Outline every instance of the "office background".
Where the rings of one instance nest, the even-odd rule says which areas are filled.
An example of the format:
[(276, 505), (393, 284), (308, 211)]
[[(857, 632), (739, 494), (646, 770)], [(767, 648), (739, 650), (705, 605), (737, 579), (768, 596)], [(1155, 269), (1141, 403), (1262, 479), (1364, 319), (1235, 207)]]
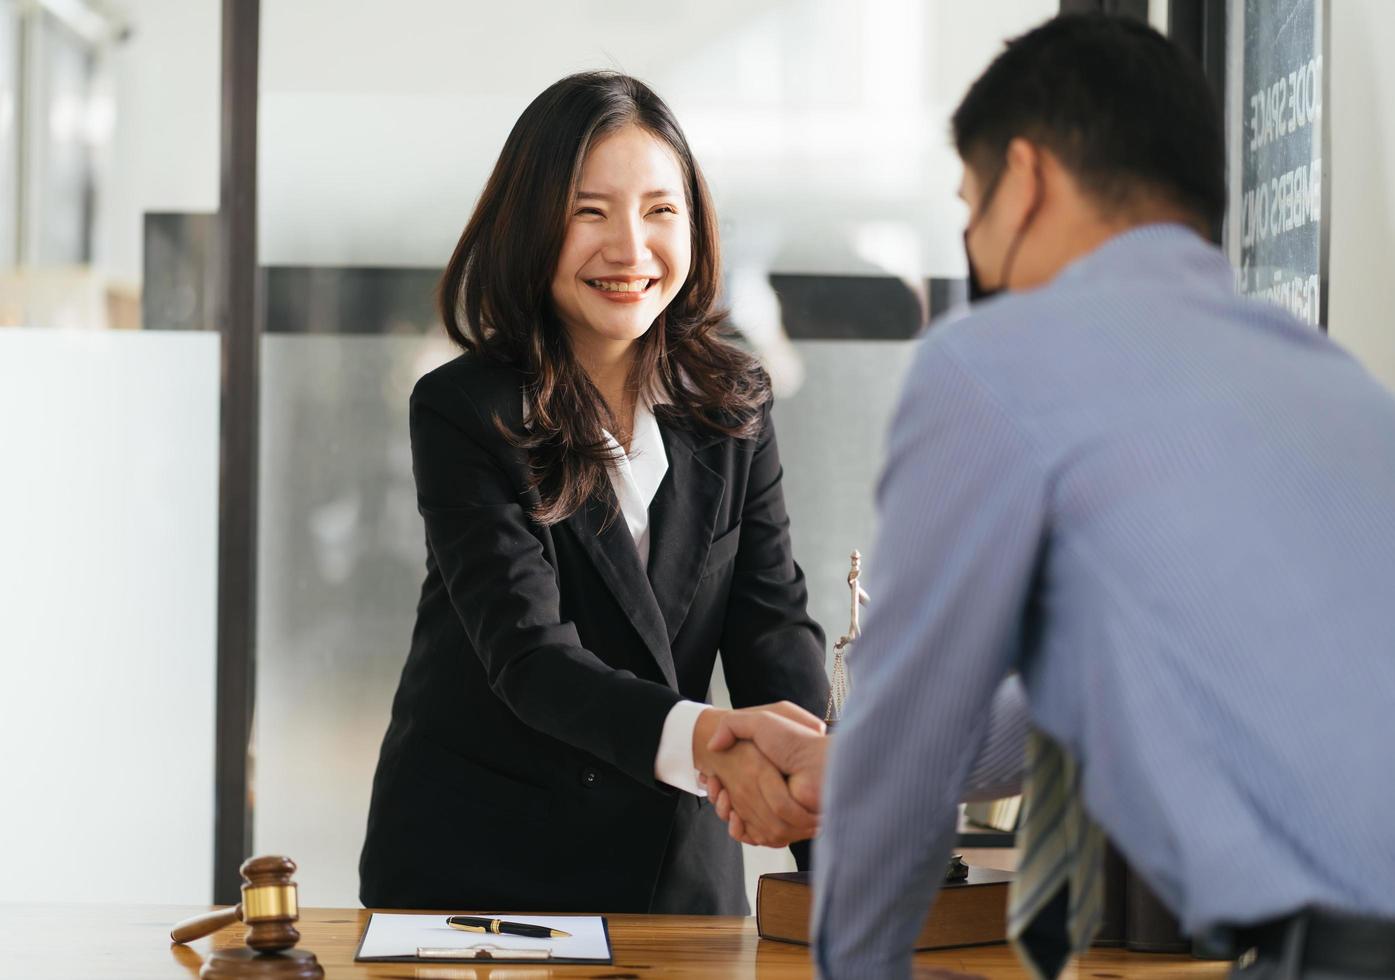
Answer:
[[(513, 119), (539, 90), (568, 71), (611, 66), (648, 79), (675, 109), (713, 186), (722, 220), (733, 319), (772, 366), (796, 553), (809, 576), (814, 612), (832, 639), (844, 628), (846, 553), (872, 541), (872, 483), (910, 339), (924, 319), (954, 303), (963, 268), (957, 162), (947, 140), (948, 112), (1003, 40), (1061, 9), (1057, 0), (802, 0), (677, 3), (656, 23), (652, 7), (621, 0), (523, 3), (262, 1), (259, 37), (256, 228), (263, 324), (257, 396), (254, 715), (247, 778), (253, 850), (294, 856), (304, 906), (353, 905), (371, 771), (406, 648), (425, 555), (406, 449), (406, 397), (416, 377), (451, 355), (423, 294), (449, 252)], [(12, 805), (0, 812), (0, 835), (11, 851), (0, 899), (200, 903), (213, 897), (222, 364), (210, 297), (218, 260), (212, 215), (219, 209), (222, 12), (218, 0), (148, 0), (66, 4), (0, 0), (0, 325), (0, 429), (0, 732)], [(1395, 204), (1388, 183), (1395, 152), (1395, 68), (1379, 58), (1379, 38), (1395, 34), (1395, 8), (1378, 0), (1330, 0), (1329, 37), (1330, 333), (1395, 386), (1395, 287), (1383, 266), (1395, 247)], [(748, 850), (748, 876), (788, 866), (785, 852)], [(1147, 16), (1165, 26), (1168, 5), (1153, 2)]]

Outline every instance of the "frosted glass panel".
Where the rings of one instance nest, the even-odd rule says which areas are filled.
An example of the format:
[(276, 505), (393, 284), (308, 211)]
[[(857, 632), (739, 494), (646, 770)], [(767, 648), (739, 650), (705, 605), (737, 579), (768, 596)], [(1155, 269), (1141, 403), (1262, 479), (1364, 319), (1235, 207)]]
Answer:
[(219, 388), (218, 335), (14, 330), (0, 332), (0, 579), (0, 745), (5, 746), (5, 806), (0, 807), (0, 839), (6, 843), (0, 900), (202, 904), (211, 898)]
[(798, 393), (775, 404), (774, 416), (785, 475), (784, 484), (796, 554), (809, 582), (811, 614), (826, 630), (829, 647), (848, 628), (849, 598), (846, 580), (850, 550), (857, 547), (864, 556), (863, 568), (869, 573), (874, 566), (874, 490), (884, 457), (886, 430), (899, 396), (901, 383), (915, 344), (911, 342), (800, 341), (794, 345), (804, 363), (805, 381)]
[[(0, 0), (0, 269), (11, 266), (17, 259), (16, 241), (19, 161), (18, 155), (19, 65), (20, 22), (17, 8), (11, 0)], [(0, 320), (4, 319), (3, 304), (0, 304)]]
[(417, 338), (268, 335), (263, 339), (260, 478), (254, 839), (257, 852), (291, 854), (299, 865), (300, 901), (307, 906), (357, 905), (357, 858), (363, 838), (371, 780), (391, 701), (406, 654), (425, 565), (424, 531), (416, 507), (407, 430), (407, 399), (418, 376), (451, 354), (446, 344)]

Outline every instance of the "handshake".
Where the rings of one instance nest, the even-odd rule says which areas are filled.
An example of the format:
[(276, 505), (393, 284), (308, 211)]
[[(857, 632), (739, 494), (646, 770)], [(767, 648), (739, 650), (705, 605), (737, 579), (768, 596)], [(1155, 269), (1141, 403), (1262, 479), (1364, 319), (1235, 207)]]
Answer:
[(728, 823), (730, 835), (743, 843), (775, 847), (811, 838), (817, 833), (821, 786), (828, 740), (824, 723), (809, 712), (787, 701), (758, 707), (735, 710), (708, 709), (700, 715), (693, 733), (693, 760), (718, 815)]

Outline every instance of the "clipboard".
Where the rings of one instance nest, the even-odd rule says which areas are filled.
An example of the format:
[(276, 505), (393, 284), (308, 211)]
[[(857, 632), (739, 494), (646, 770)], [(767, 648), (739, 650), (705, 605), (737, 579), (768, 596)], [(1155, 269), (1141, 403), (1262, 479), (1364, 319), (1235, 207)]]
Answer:
[(354, 958), (356, 962), (614, 965), (607, 919), (603, 916), (563, 915), (538, 916), (518, 914), (487, 915), (572, 932), (569, 938), (533, 939), (508, 935), (472, 935), (451, 929), (446, 923), (449, 913), (423, 914), (372, 912), (363, 931)]

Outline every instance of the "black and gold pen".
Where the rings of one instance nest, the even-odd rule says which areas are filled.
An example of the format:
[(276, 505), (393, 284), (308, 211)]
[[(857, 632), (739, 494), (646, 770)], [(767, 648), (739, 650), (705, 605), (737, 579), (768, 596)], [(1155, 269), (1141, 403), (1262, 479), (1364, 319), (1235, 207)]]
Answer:
[(519, 936), (531, 938), (570, 938), (571, 934), (563, 931), (535, 925), (481, 917), (459, 915), (448, 917), (447, 922), (451, 928), (469, 932)]

